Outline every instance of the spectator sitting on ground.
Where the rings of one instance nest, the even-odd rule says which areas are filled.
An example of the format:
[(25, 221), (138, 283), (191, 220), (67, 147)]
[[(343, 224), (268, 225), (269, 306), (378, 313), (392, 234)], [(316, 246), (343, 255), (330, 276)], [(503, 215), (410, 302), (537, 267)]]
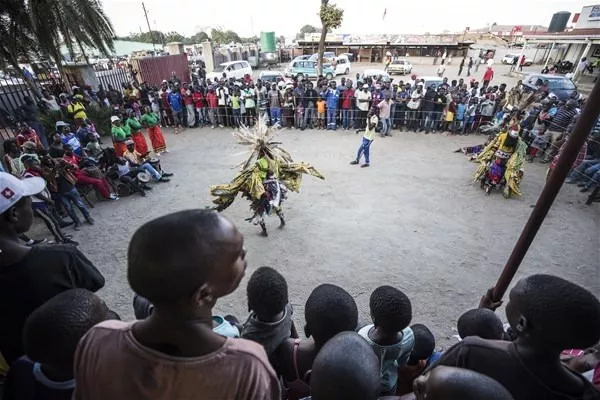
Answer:
[[(442, 366), (436, 366), (427, 373), (416, 379), (413, 386), (415, 393), (403, 396), (398, 400), (513, 400), (513, 398), (507, 389), (503, 387), (500, 383), (480, 373), (465, 369)], [(380, 400), (387, 399), (393, 398), (380, 398)]]
[(168, 182), (171, 180), (167, 178), (174, 174), (164, 172), (160, 167), (160, 163), (157, 161), (154, 165), (146, 158), (148, 153), (141, 155), (135, 148), (135, 144), (133, 140), (128, 140), (125, 142), (126, 146), (126, 150), (123, 155), (123, 156), (129, 163), (133, 167), (137, 167), (142, 169), (150, 174), (156, 182)]
[(506, 307), (508, 321), (517, 336), (513, 342), (482, 339), (478, 337), (468, 337), (445, 352), (436, 365), (446, 365), (466, 368), (485, 374), (501, 383), (510, 391), (515, 400), (543, 399), (550, 400), (567, 399), (597, 399), (600, 395), (584, 377), (570, 370), (560, 363), (560, 353), (565, 349), (584, 349), (597, 343), (600, 338), (600, 303), (596, 297), (584, 288), (560, 278), (553, 276), (540, 274), (521, 279), (510, 293), (510, 300)]
[(141, 226), (133, 235), (128, 250), (128, 279), (133, 291), (148, 299), (155, 306), (152, 314), (144, 320), (132, 322), (108, 321), (95, 326), (80, 342), (75, 358), (75, 377), (77, 384), (73, 398), (90, 400), (103, 399), (122, 400), (199, 398), (240, 400), (279, 399), (281, 395), (278, 381), (262, 346), (249, 340), (225, 338), (212, 331), (212, 310), (218, 299), (234, 292), (243, 277), (246, 266), (243, 236), (229, 220), (214, 211), (202, 210), (185, 210), (160, 217)]
[(354, 332), (342, 332), (330, 339), (319, 352), (314, 361), (310, 382), (311, 400), (318, 400), (376, 400), (379, 396), (380, 387), (379, 362), (376, 356), (366, 341)]
[(460, 338), (463, 339), (469, 336), (479, 336), (480, 338), (494, 340), (500, 340), (504, 339), (504, 330), (503, 325), (500, 319), (492, 310), (484, 308), (480, 308), (476, 309), (471, 309), (460, 316), (457, 322), (457, 328)]
[(98, 323), (110, 319), (118, 318), (115, 313), (111, 312), (103, 301), (93, 293), (85, 289), (70, 289), (55, 296), (35, 310), (28, 318), (24, 326), (23, 339), (26, 356), (20, 358), (12, 366), (7, 377), (4, 393), (5, 399), (57, 400), (61, 399), (70, 400), (75, 386), (73, 375), (73, 359), (78, 342), (88, 330)]
[(412, 308), (411, 303), (407, 296), (399, 290), (390, 286), (381, 286), (374, 290), (370, 297), (369, 305), (373, 323), (360, 329), (359, 334), (371, 345), (381, 362), (381, 395), (395, 395), (398, 377), (397, 372), (399, 366), (406, 364), (414, 345), (414, 336), (409, 324), (412, 318)]
[(356, 330), (358, 322), (358, 309), (352, 296), (342, 288), (331, 284), (322, 284), (313, 290), (306, 302), (305, 309), (305, 334), (309, 339), (302, 341), (298, 339), (287, 339), (279, 347), (276, 352), (276, 361), (279, 373), (283, 378), (284, 384), (287, 389), (288, 400), (296, 400), (308, 396), (310, 392), (308, 378), (313, 362), (319, 351), (328, 340), (340, 332)]
[(272, 268), (264, 266), (259, 268), (252, 274), (247, 286), (248, 307), (250, 314), (242, 328), (241, 336), (246, 339), (252, 340), (263, 345), (267, 354), (270, 358), (281, 343), (291, 337), (298, 338), (292, 319), (293, 310), (288, 300), (288, 289), (286, 280), (281, 274)]
[(429, 329), (424, 324), (415, 324), (410, 327), (414, 336), (414, 346), (406, 365), (402, 365), (398, 367), (398, 384), (396, 394), (401, 395), (411, 393), (413, 389), (413, 382), (417, 377), (421, 375), (428, 365), (430, 359), (434, 353), (435, 347), (435, 338)]

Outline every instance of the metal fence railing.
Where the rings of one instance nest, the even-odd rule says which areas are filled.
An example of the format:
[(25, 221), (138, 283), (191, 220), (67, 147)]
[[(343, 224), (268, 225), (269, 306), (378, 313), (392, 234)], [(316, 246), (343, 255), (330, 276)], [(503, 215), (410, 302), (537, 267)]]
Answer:
[(115, 69), (103, 71), (96, 71), (96, 76), (99, 82), (103, 87), (106, 91), (110, 87), (120, 91), (123, 83), (131, 83), (135, 79), (128, 70), (121, 68), (115, 68)]

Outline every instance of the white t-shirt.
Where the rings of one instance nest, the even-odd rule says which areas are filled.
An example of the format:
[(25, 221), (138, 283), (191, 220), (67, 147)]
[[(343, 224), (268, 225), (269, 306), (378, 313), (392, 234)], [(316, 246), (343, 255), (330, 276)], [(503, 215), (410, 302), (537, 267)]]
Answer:
[(54, 111), (60, 111), (60, 107), (57, 102), (55, 97), (51, 95), (50, 97), (52, 98), (48, 99), (44, 97), (43, 99), (42, 97), (42, 101), (48, 106), (49, 110)]
[(361, 90), (356, 93), (357, 104), (357, 108), (361, 111), (368, 111), (369, 109), (369, 102), (367, 101), (362, 101), (362, 102), (359, 100), (370, 100), (371, 98), (371, 93), (367, 91), (368, 92), (364, 92), (363, 90)]

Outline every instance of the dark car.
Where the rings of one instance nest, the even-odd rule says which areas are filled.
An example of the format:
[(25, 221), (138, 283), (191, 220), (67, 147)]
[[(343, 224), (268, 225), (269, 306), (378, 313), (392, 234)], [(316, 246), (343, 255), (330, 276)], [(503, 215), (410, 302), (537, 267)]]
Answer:
[(566, 100), (577, 93), (577, 87), (570, 79), (563, 76), (544, 74), (529, 74), (523, 81), (523, 86), (526, 91), (537, 91), (537, 87), (536, 82), (539, 80), (548, 81), (548, 90), (549, 94), (553, 94), (560, 100)]

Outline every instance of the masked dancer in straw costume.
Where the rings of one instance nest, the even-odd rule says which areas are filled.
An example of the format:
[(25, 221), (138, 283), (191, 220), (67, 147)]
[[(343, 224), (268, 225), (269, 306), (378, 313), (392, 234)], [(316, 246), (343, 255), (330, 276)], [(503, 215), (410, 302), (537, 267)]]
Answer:
[(324, 180), (324, 176), (309, 164), (301, 162), (295, 163), (288, 152), (281, 147), (281, 143), (273, 141), (277, 128), (267, 126), (266, 117), (262, 117), (254, 127), (250, 128), (243, 126), (233, 134), (240, 144), (252, 146), (251, 154), (247, 160), (241, 164), (241, 169), (230, 183), (210, 186), (211, 194), (216, 197), (213, 201), (216, 211), (222, 211), (231, 205), (239, 192), (252, 203), (250, 205), (253, 215), (246, 220), (260, 226), (264, 236), (268, 236), (264, 216), (275, 212), (280, 220), (280, 227), (284, 226), (285, 222), (282, 205), (288, 191), (299, 192), (301, 184), (302, 174), (308, 174)]

